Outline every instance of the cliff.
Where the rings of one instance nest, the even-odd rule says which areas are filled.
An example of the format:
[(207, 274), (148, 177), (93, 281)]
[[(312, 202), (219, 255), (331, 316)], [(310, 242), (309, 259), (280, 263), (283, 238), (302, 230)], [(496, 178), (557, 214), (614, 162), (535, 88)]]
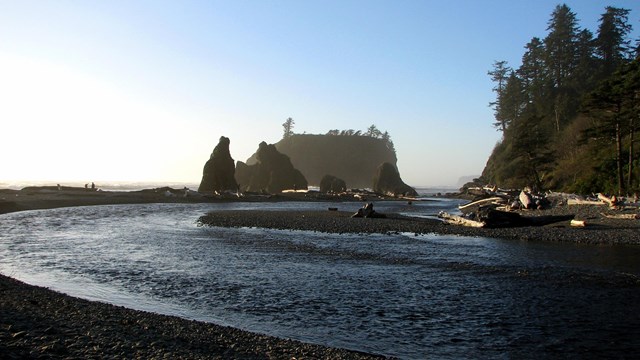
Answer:
[[(348, 135), (318, 135), (296, 134), (281, 140), (275, 144), (278, 151), (288, 156), (293, 166), (301, 172), (311, 185), (319, 185), (322, 178), (326, 175), (332, 175), (345, 181), (347, 188), (373, 188), (373, 179), (379, 166), (386, 162), (396, 166), (397, 160), (395, 151), (391, 142), (383, 139), (368, 136)], [(255, 164), (255, 155), (247, 160), (247, 164)]]

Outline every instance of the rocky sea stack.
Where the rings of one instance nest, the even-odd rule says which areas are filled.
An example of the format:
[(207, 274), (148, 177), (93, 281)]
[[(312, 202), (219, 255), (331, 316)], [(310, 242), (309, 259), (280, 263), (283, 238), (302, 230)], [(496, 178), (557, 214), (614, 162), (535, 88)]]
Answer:
[(288, 189), (308, 189), (308, 184), (306, 178), (292, 164), (289, 157), (279, 152), (274, 145), (261, 142), (255, 155), (256, 163), (251, 166), (239, 161), (236, 168), (236, 179), (239, 184), (240, 189), (244, 191), (278, 193)]
[(237, 191), (238, 187), (235, 178), (235, 167), (234, 161), (231, 156), (229, 148), (230, 142), (229, 138), (221, 136), (218, 144), (214, 149), (209, 159), (206, 163), (203, 170), (203, 176), (198, 191), (206, 193), (210, 192)]
[[(288, 156), (293, 166), (303, 174), (310, 184), (319, 186), (321, 180), (325, 175), (330, 174), (345, 181), (350, 188), (372, 188), (372, 179), (379, 165), (386, 162), (396, 165), (397, 161), (395, 150), (390, 139), (359, 135), (333, 135), (295, 134), (282, 139), (275, 144), (278, 151)], [(253, 158), (246, 162), (250, 164)]]
[(325, 175), (320, 182), (320, 192), (327, 193), (338, 193), (346, 191), (347, 187), (345, 181), (334, 176), (330, 175)]
[(378, 193), (393, 196), (417, 196), (417, 191), (402, 181), (398, 171), (394, 165), (385, 162), (378, 167), (373, 183), (373, 190)]

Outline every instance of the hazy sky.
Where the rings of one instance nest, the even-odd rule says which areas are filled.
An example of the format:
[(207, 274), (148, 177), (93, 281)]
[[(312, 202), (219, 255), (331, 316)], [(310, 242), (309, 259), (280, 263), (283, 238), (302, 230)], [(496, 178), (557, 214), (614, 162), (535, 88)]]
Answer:
[[(390, 133), (396, 148), (400, 173), (409, 185), (454, 185), (460, 176), (480, 174), (492, 149), (501, 136), (491, 125), (493, 118), (488, 104), (493, 98), (488, 72), (495, 60), (506, 60), (517, 68), (525, 45), (533, 36), (544, 37), (551, 12), (559, 2), (546, 0), (389, 1), (268, 1), (136, 1), (61, 1), (0, 0), (0, 181), (29, 180), (72, 181), (163, 181), (200, 182), (203, 166), (221, 136), (230, 137), (232, 158), (245, 161), (263, 141), (275, 144), (283, 135), (282, 123), (290, 116), (295, 120), (294, 133), (324, 133), (332, 129), (364, 130), (372, 124)], [(606, 4), (629, 9), (634, 38), (640, 37), (640, 1), (565, 1), (576, 14), (582, 27), (595, 31)]]

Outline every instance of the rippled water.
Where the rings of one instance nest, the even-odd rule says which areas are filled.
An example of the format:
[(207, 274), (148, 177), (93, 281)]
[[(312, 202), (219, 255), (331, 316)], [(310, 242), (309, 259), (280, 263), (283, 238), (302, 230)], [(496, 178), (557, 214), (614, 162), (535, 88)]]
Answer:
[[(359, 204), (296, 203), (266, 204), (169, 204), (78, 207), (6, 214), (0, 216), (0, 273), (86, 298), (105, 301), (133, 308), (172, 314), (315, 343), (408, 358), (456, 358), (633, 357), (640, 348), (640, 247), (588, 246), (522, 242), (452, 236), (400, 234), (396, 235), (336, 235), (310, 232), (197, 227), (195, 222), (200, 215), (212, 210), (259, 208), (269, 210), (298, 208), (323, 210), (332, 205), (353, 212)], [(455, 206), (455, 202), (444, 200), (435, 202), (375, 204), (378, 211), (427, 216)]]

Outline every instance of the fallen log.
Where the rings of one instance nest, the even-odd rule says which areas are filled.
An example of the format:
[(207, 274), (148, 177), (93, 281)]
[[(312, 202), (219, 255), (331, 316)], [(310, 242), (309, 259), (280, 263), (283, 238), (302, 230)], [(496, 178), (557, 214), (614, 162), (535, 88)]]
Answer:
[(485, 223), (478, 221), (467, 219), (458, 215), (454, 215), (441, 211), (438, 215), (439, 218), (443, 219), (444, 223), (453, 225), (457, 225), (469, 227), (481, 228), (485, 226)]
[(583, 220), (571, 220), (570, 225), (573, 227), (584, 227), (586, 226), (586, 222)]
[(464, 213), (468, 213), (475, 212), (482, 206), (491, 205), (496, 205), (496, 206), (504, 204), (505, 200), (501, 197), (494, 196), (496, 197), (491, 197), (474, 201), (463, 205), (458, 206), (459, 210)]
[(573, 199), (568, 199), (567, 201), (567, 205), (592, 205), (596, 206), (605, 205), (605, 203), (599, 200), (597, 201), (593, 200)]
[(608, 197), (606, 195), (599, 193), (598, 194), (598, 199), (602, 201), (608, 205), (610, 207), (614, 207), (618, 205), (618, 201), (616, 196)]
[(512, 227), (535, 226), (542, 226), (573, 219), (575, 215), (543, 216), (537, 216), (525, 217), (520, 215), (519, 213), (496, 210), (488, 207), (483, 207), (475, 214), (476, 220), (470, 219), (460, 216), (449, 214), (445, 212), (441, 212), (437, 215), (447, 224), (481, 228), (501, 228)]
[(618, 219), (631, 220), (640, 219), (640, 214), (607, 214), (601, 213), (602, 216), (606, 218), (613, 219)]

